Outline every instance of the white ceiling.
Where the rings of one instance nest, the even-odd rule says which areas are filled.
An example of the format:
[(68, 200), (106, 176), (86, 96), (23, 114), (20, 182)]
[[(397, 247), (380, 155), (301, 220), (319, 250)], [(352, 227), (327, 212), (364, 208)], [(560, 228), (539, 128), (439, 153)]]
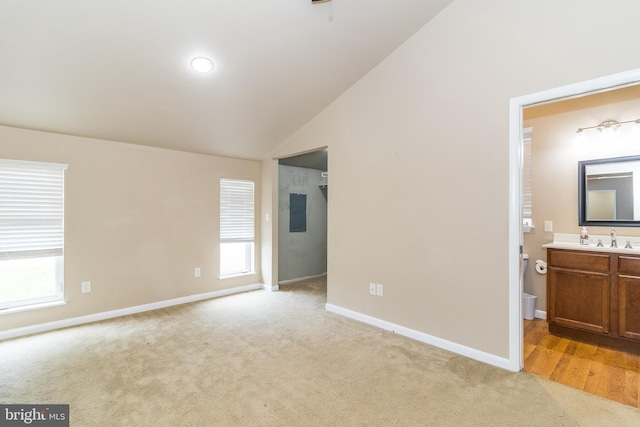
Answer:
[[(310, 0), (55, 0), (0, 0), (0, 124), (4, 125), (224, 156), (252, 159), (263, 159), (280, 143), (316, 115), (438, 13), (453, 0), (338, 0), (312, 5)], [(210, 56), (217, 66), (212, 73), (203, 76), (190, 69), (189, 62), (194, 56)]]

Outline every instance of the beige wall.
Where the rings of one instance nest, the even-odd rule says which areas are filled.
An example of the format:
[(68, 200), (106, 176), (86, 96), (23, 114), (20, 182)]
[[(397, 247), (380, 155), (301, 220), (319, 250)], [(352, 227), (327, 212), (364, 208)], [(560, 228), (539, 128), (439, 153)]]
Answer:
[[(616, 138), (610, 140), (603, 137), (595, 130), (585, 132), (585, 141), (576, 142), (575, 137), (577, 128), (593, 126), (607, 120), (626, 121), (640, 119), (640, 85), (632, 87), (525, 109), (524, 114), (524, 125), (532, 128), (532, 167), (533, 219), (535, 230), (524, 235), (524, 249), (530, 256), (530, 267), (525, 277), (524, 290), (537, 296), (537, 309), (546, 311), (546, 276), (536, 273), (534, 268), (536, 259), (546, 260), (546, 251), (540, 246), (553, 240), (553, 232), (544, 232), (544, 221), (553, 221), (554, 232), (578, 234), (581, 228), (578, 224), (578, 161), (640, 154), (640, 133), (631, 134), (632, 126), (626, 124), (616, 132)], [(618, 235), (640, 236), (640, 227), (616, 227)], [(589, 226), (589, 234), (608, 235), (613, 227), (597, 227)]]
[[(70, 164), (65, 175), (65, 297), (68, 303), (64, 306), (0, 316), (0, 330), (4, 330), (198, 294), (249, 284), (260, 283), (260, 274), (235, 279), (219, 280), (219, 179), (223, 177), (255, 180), (256, 186), (257, 212), (260, 212), (261, 166), (259, 162), (238, 160), (145, 147), (113, 142), (4, 127), (0, 127), (0, 158), (66, 163)], [(81, 281), (91, 281), (93, 291), (84, 295), (81, 291)], [(202, 277), (194, 278), (194, 267), (202, 268)]]
[[(457, 0), (312, 121), (280, 146), (273, 158), (329, 145), (331, 183), (328, 194), (328, 303), (410, 328), (502, 358), (509, 357), (508, 301), (509, 145), (509, 102), (511, 98), (640, 67), (637, 50), (640, 28), (633, 17), (640, 13), (640, 3), (632, 0), (614, 2), (616, 7), (604, 8), (601, 1), (568, 1), (546, 0), (533, 2)], [(384, 297), (369, 296), (368, 282), (384, 284)]]
[(261, 220), (262, 238), (261, 242), (262, 276), (264, 284), (272, 289), (277, 289), (278, 283), (278, 244), (277, 237), (274, 240), (273, 235), (278, 236), (277, 223), (273, 218), (278, 216), (278, 191), (277, 187), (278, 165), (278, 161), (270, 159), (263, 162), (262, 167), (262, 199)]

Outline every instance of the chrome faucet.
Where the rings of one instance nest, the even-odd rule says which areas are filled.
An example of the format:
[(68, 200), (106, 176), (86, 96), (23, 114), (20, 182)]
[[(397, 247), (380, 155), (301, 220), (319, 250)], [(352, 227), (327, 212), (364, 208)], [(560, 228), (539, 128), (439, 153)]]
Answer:
[(613, 248), (617, 248), (617, 241), (616, 234), (615, 230), (612, 230), (611, 233), (611, 247)]

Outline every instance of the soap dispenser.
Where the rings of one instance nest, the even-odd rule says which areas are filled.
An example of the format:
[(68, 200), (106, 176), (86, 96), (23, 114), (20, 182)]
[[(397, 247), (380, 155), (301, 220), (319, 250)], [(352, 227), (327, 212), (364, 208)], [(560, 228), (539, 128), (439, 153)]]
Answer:
[(583, 245), (588, 245), (589, 243), (589, 239), (586, 226), (585, 228), (584, 226), (581, 231), (580, 240), (580, 244)]

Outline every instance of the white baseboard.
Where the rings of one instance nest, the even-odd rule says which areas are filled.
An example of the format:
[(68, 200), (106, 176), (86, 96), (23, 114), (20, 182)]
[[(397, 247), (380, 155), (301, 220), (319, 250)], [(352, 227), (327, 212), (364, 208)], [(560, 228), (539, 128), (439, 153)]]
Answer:
[(56, 321), (12, 329), (4, 331), (0, 331), (0, 340), (8, 339), (58, 329), (104, 320), (158, 309), (178, 305), (240, 293), (264, 288), (262, 284), (253, 284), (226, 289), (167, 300), (136, 306), (110, 311), (98, 313)]
[(326, 310), (331, 312), (363, 322), (407, 337), (460, 355), (510, 371), (514, 371), (509, 359), (500, 357), (452, 342), (421, 332), (353, 311), (327, 303), (325, 306)]
[(271, 292), (278, 291), (279, 289), (279, 285), (271, 285), (263, 284), (262, 287), (265, 290)]
[(324, 273), (316, 275), (300, 277), (300, 278), (291, 279), (279, 281), (278, 284), (283, 285), (281, 284), (286, 284), (293, 283), (299, 281), (312, 279), (328, 275), (325, 271)]
[(534, 313), (534, 317), (537, 318), (546, 320), (547, 318), (547, 313), (546, 311), (538, 310), (536, 309)]

